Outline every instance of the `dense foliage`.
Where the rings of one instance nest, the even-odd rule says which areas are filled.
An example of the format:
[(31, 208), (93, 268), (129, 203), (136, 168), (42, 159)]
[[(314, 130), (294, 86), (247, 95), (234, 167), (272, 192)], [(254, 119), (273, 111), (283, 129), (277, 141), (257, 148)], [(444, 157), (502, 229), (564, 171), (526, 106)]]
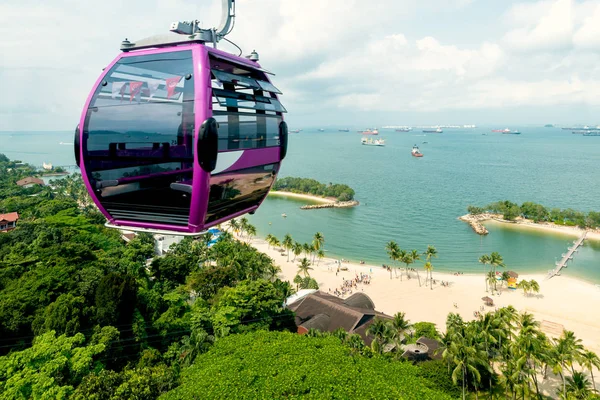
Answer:
[(589, 228), (596, 229), (600, 228), (600, 212), (592, 211), (586, 213), (571, 209), (547, 208), (540, 204), (532, 202), (525, 202), (520, 206), (507, 200), (491, 203), (484, 207), (468, 206), (467, 209), (470, 214), (477, 215), (487, 212), (501, 214), (505, 220), (513, 220), (520, 216), (526, 218), (533, 220), (535, 222), (552, 222), (559, 225), (573, 226), (577, 226), (581, 228)]
[[(570, 331), (558, 341), (541, 340), (540, 347), (530, 347), (523, 332), (542, 338), (534, 324), (524, 332), (523, 322), (513, 323), (504, 310), (493, 317), (498, 330), (485, 337), (485, 319), (467, 324), (453, 317), (443, 341), (447, 371), (442, 375), (438, 364), (426, 363), (416, 367), (400, 361), (402, 350), (412, 327), (400, 312), (390, 322), (376, 320), (368, 329), (373, 344), (366, 346), (360, 336), (338, 331), (328, 335), (310, 331), (308, 337), (267, 331), (296, 331), (293, 314), (282, 306), (295, 287), (313, 287), (318, 283), (308, 276), (316, 259), (322, 256), (324, 236), (317, 232), (311, 243), (299, 244), (288, 235), (280, 243), (275, 237), (270, 243), (299, 258), (299, 282), (283, 282), (277, 278), (279, 270), (272, 260), (246, 243), (257, 231), (243, 218), (231, 224), (232, 229), (243, 234), (241, 242), (225, 232), (214, 246), (209, 247), (210, 235), (182, 240), (161, 257), (155, 254), (155, 238), (143, 233), (126, 242), (118, 231), (104, 228), (104, 217), (96, 211), (77, 173), (51, 182), (50, 186), (18, 187), (15, 181), (37, 174), (34, 168), (9, 160), (0, 153), (0, 213), (17, 211), (20, 217), (15, 230), (0, 234), (0, 398), (154, 399), (168, 392), (167, 398), (295, 397), (332, 394), (340, 398), (448, 398), (465, 382), (465, 391), (484, 388), (488, 379), (495, 391), (533, 394), (529, 372), (546, 366), (560, 372), (563, 382), (562, 393), (590, 397), (590, 381), (572, 369), (575, 360), (587, 369), (600, 364), (595, 354), (584, 350)], [(474, 365), (482, 378), (456, 372), (466, 345), (488, 351), (488, 362), (478, 358)], [(390, 256), (407, 265), (420, 258), (417, 251), (405, 252), (389, 243)], [(416, 322), (413, 335), (439, 336), (434, 324)], [(431, 246), (423, 254), (430, 279), (435, 249)], [(490, 359), (503, 367), (499, 376), (485, 372)]]
[(354, 190), (348, 186), (343, 184), (334, 184), (330, 183), (326, 185), (313, 179), (292, 177), (286, 177), (277, 180), (273, 188), (274, 190), (287, 191), (295, 193), (311, 194), (313, 195), (325, 197), (333, 197), (340, 201), (349, 201), (353, 199), (355, 194)]
[(431, 382), (418, 376), (418, 368), (408, 363), (397, 362), (381, 357), (370, 358), (354, 354), (335, 337), (305, 337), (289, 333), (257, 332), (252, 334), (232, 336), (220, 341), (208, 352), (197, 358), (195, 365), (184, 373), (182, 385), (161, 398), (168, 399), (230, 398), (321, 398), (338, 399), (361, 398), (397, 399), (448, 399), (453, 398), (434, 388)]

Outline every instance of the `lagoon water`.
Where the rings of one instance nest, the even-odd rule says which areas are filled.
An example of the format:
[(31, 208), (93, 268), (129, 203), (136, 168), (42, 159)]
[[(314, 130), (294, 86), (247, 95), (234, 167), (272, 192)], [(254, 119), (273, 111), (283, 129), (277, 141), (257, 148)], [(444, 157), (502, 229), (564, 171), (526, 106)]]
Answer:
[[(268, 198), (254, 216), (249, 217), (261, 236), (271, 233), (280, 238), (288, 232), (298, 241), (307, 242), (317, 230), (325, 235), (327, 256), (377, 264), (390, 263), (385, 251), (386, 242), (394, 239), (401, 248), (424, 250), (429, 243), (437, 248), (439, 256), (434, 262), (435, 270), (473, 272), (482, 270), (477, 260), (481, 254), (497, 251), (503, 256), (508, 268), (520, 272), (547, 272), (575, 238), (570, 236), (489, 224), (490, 235), (483, 237), (476, 235), (467, 224), (456, 219), (466, 213), (466, 205), (484, 205), (493, 201), (508, 199), (515, 202), (534, 201), (550, 207), (571, 208), (584, 211), (600, 210), (600, 181), (597, 172), (600, 161), (600, 137), (584, 137), (558, 128), (520, 127), (522, 135), (507, 135), (491, 132), (492, 127), (469, 129), (444, 129), (444, 133), (398, 132), (382, 128), (378, 137), (386, 139), (386, 147), (362, 146), (356, 128), (347, 133), (328, 128), (323, 132), (307, 129), (298, 134), (291, 134), (288, 155), (282, 167), (280, 176), (294, 176), (314, 178), (322, 182), (344, 183), (354, 188), (361, 205), (352, 209), (299, 210), (302, 203), (292, 199)], [(74, 165), (72, 132), (0, 132), (0, 153), (39, 166), (45, 161), (56, 165)], [(587, 241), (563, 273), (600, 284), (600, 242)], [(419, 146), (425, 157), (418, 159), (409, 154), (414, 143)]]

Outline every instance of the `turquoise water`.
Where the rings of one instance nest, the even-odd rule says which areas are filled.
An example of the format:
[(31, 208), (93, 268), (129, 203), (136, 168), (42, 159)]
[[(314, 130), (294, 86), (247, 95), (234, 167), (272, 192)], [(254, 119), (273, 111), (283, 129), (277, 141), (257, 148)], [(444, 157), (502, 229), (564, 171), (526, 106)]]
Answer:
[[(574, 240), (572, 236), (517, 229), (490, 224), (488, 237), (480, 237), (466, 224), (455, 218), (466, 213), (467, 204), (481, 205), (504, 198), (521, 203), (530, 200), (554, 207), (600, 211), (600, 187), (597, 171), (600, 160), (600, 137), (585, 137), (555, 128), (511, 127), (522, 131), (523, 135), (506, 135), (490, 132), (493, 127), (472, 129), (445, 129), (443, 134), (424, 134), (417, 130), (405, 133), (382, 129), (379, 136), (386, 139), (386, 147), (360, 146), (361, 135), (354, 131), (337, 133), (337, 128), (319, 132), (307, 129), (298, 134), (291, 134), (288, 155), (282, 167), (281, 176), (311, 177), (323, 182), (345, 183), (354, 188), (361, 206), (351, 209), (299, 210), (302, 203), (292, 199), (268, 198), (254, 216), (249, 217), (261, 236), (271, 233), (280, 237), (289, 232), (297, 241), (308, 242), (317, 230), (325, 234), (327, 255), (377, 264), (389, 263), (384, 246), (390, 240), (396, 240), (402, 248), (424, 250), (428, 244), (436, 246), (440, 256), (434, 263), (436, 270), (473, 272), (482, 270), (477, 260), (481, 254), (497, 251), (502, 254), (509, 269), (521, 272), (546, 272)], [(40, 166), (45, 161), (56, 165), (74, 165), (72, 146), (59, 143), (72, 143), (72, 132), (0, 132), (0, 153)], [(600, 242), (588, 241), (563, 274), (600, 283)], [(409, 156), (413, 144), (418, 144), (425, 156), (420, 159)]]
[[(298, 201), (269, 197), (251, 219), (262, 236), (271, 233), (279, 237), (289, 232), (297, 240), (305, 242), (317, 231), (324, 233), (328, 255), (380, 264), (389, 262), (384, 245), (390, 240), (396, 240), (402, 248), (424, 250), (429, 243), (438, 249), (439, 257), (434, 264), (437, 270), (473, 272), (482, 270), (477, 261), (480, 255), (496, 251), (502, 254), (508, 267), (519, 272), (547, 272), (575, 238), (567, 235), (518, 230), (496, 225), (488, 225), (490, 233), (486, 238), (476, 235), (468, 225), (455, 218), (466, 213), (467, 204), (481, 205), (504, 198), (517, 202), (534, 201), (548, 206), (583, 210), (600, 209), (600, 187), (596, 173), (600, 160), (600, 138), (575, 135), (557, 128), (518, 127), (523, 135), (506, 135), (490, 132), (491, 127), (472, 129), (445, 129), (443, 134), (424, 134), (419, 131), (404, 133), (382, 129), (379, 136), (386, 139), (386, 147), (360, 146), (361, 135), (354, 129), (349, 132), (307, 130), (291, 135), (288, 156), (281, 169), (281, 176), (311, 177), (323, 182), (345, 183), (354, 188), (361, 205), (353, 209), (300, 210)], [(600, 244), (588, 241), (563, 274), (573, 276), (600, 283)], [(425, 156), (421, 160), (410, 156), (413, 144), (418, 144)]]

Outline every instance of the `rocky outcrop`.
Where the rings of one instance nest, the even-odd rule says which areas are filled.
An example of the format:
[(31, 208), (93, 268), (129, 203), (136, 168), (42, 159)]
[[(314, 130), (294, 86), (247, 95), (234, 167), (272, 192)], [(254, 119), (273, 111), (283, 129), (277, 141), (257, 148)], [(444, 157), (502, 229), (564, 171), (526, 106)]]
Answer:
[(499, 215), (486, 213), (482, 214), (475, 215), (469, 214), (459, 217), (459, 219), (463, 221), (468, 223), (477, 234), (482, 235), (487, 235), (489, 232), (482, 223), (483, 221), (493, 219), (497, 219)]
[(311, 209), (334, 208), (348, 208), (356, 206), (360, 205), (359, 204), (359, 202), (355, 200), (351, 200), (353, 201), (337, 202), (327, 203), (323, 204), (307, 205), (300, 207), (300, 208), (304, 210)]

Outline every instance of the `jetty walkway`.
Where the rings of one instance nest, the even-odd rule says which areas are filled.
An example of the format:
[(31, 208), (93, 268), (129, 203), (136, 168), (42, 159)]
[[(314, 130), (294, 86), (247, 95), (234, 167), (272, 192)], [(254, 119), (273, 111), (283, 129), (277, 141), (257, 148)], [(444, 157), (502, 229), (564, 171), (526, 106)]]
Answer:
[(553, 270), (549, 270), (546, 279), (549, 279), (555, 276), (560, 274), (560, 272), (563, 268), (567, 266), (568, 261), (573, 259), (573, 255), (583, 243), (587, 236), (587, 232), (584, 232), (577, 240), (573, 242), (573, 246), (568, 248), (568, 252), (566, 254), (562, 254), (562, 259), (558, 262)]

